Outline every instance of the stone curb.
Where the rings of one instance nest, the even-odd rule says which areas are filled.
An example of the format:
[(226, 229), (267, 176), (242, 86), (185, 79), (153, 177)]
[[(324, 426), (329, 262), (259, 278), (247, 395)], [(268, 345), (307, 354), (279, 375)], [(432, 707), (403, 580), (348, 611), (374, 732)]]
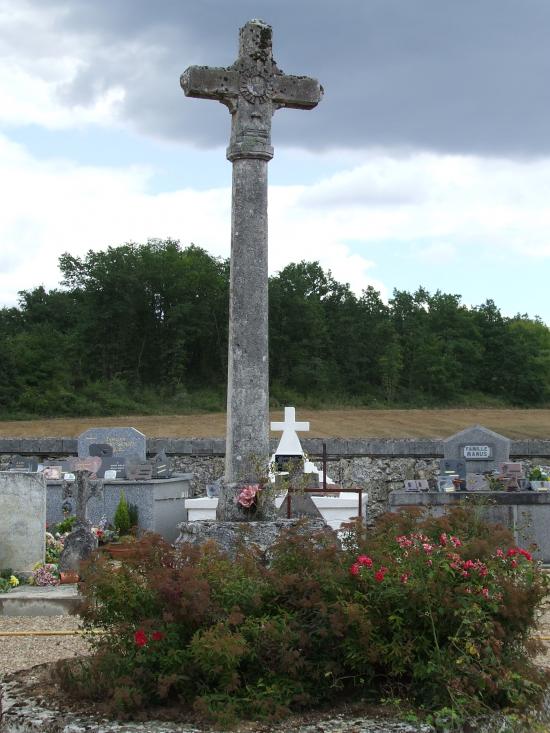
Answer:
[[(219, 729), (199, 728), (189, 725), (156, 721), (122, 723), (88, 716), (82, 716), (47, 707), (44, 701), (30, 698), (16, 675), (6, 675), (0, 685), (2, 696), (2, 712), (0, 722), (0, 733), (179, 733), (228, 733)], [(272, 733), (318, 733), (321, 729), (325, 733), (436, 733), (430, 725), (415, 725), (401, 722), (352, 716), (348, 719), (338, 716), (291, 728), (288, 721), (267, 728), (265, 721), (247, 729), (249, 733), (264, 733), (268, 730)]]
[[(351, 457), (425, 457), (438, 458), (443, 456), (443, 440), (427, 439), (326, 438), (306, 438), (301, 441), (305, 451), (311, 456), (320, 457), (323, 451), (323, 442), (326, 443), (327, 453), (330, 460)], [(168, 455), (188, 456), (225, 456), (225, 439), (220, 437), (211, 438), (153, 438), (147, 440), (147, 453), (153, 455), (164, 449)], [(77, 440), (69, 438), (42, 438), (34, 439), (12, 438), (1, 438), (0, 443), (0, 454), (12, 454), (47, 456), (62, 455), (77, 455)], [(531, 439), (527, 440), (511, 440), (510, 455), (515, 458), (527, 458), (531, 457), (550, 458), (550, 440)], [(270, 440), (270, 450), (274, 452), (278, 440)]]

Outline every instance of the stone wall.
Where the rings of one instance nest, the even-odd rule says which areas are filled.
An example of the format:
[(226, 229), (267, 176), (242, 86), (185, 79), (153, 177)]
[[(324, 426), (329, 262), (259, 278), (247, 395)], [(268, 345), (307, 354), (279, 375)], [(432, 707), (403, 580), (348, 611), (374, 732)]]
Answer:
[[(439, 459), (443, 457), (443, 440), (326, 439), (328, 462), (327, 474), (337, 483), (348, 489), (359, 484), (369, 493), (369, 519), (387, 510), (389, 492), (402, 487), (403, 480), (413, 478), (432, 478), (437, 475)], [(192, 492), (194, 496), (204, 495), (206, 485), (221, 476), (224, 470), (224, 440), (220, 438), (198, 439), (148, 439), (147, 450), (149, 456), (165, 449), (178, 472), (193, 473)], [(0, 439), (0, 469), (5, 468), (11, 455), (34, 455), (43, 460), (76, 455), (77, 439), (54, 439)], [(521, 460), (528, 469), (533, 465), (550, 463), (550, 440), (523, 440), (511, 442), (511, 460)], [(308, 456), (320, 466), (323, 444), (322, 439), (305, 439), (301, 442)], [(271, 451), (275, 450), (276, 442), (272, 442)]]

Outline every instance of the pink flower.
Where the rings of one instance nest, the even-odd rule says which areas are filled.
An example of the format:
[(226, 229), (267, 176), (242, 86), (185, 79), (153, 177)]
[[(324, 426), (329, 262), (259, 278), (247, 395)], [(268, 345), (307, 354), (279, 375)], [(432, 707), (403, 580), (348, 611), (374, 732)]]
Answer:
[(369, 568), (371, 568), (373, 564), (373, 563), (372, 559), (368, 556), (364, 555), (360, 555), (357, 559), (357, 563), (360, 565), (363, 565)]
[(446, 533), (442, 533), (439, 538), (440, 545), (444, 547), (447, 545), (447, 537)]
[(460, 547), (462, 544), (459, 538), (455, 536), (451, 536), (450, 538), (450, 542), (452, 543), (454, 547)]
[(256, 498), (256, 496), (260, 490), (260, 486), (257, 484), (252, 485), (244, 486), (240, 491), (237, 497), (236, 501), (242, 506), (246, 508), (250, 508), (253, 504)]
[(489, 598), (489, 592), (488, 588), (484, 587), (483, 587), (481, 591), (482, 595), (486, 598)]
[(148, 639), (145, 633), (142, 629), (140, 629), (135, 632), (134, 637), (135, 644), (139, 647), (142, 647), (147, 644)]
[(475, 567), (475, 563), (471, 560), (467, 560), (463, 563), (463, 567), (465, 570), (469, 570)]
[(502, 549), (498, 548), (496, 552), (496, 556), (499, 558), (503, 558), (505, 557), (503, 552)]
[(400, 577), (400, 579), (403, 584), (407, 584), (409, 579), (410, 575), (409, 573), (403, 573)]
[(350, 566), (349, 570), (350, 574), (355, 576), (359, 574), (360, 570), (360, 565), (357, 563), (355, 563)]
[(429, 554), (432, 552), (433, 548), (433, 547), (431, 544), (427, 543), (423, 543), (422, 547), (427, 554)]
[(511, 563), (510, 562), (512, 568), (516, 568), (518, 565), (518, 564), (516, 560), (512, 560)]

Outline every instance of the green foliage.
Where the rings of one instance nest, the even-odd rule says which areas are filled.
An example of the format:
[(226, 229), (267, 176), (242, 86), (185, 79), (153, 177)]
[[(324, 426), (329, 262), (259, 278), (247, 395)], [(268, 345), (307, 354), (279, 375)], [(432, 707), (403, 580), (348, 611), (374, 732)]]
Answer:
[(128, 503), (128, 513), (129, 523), (130, 529), (134, 529), (138, 527), (138, 523), (139, 513), (138, 506), (132, 503)]
[[(19, 307), (0, 309), (0, 416), (99, 415), (224, 410), (227, 365), (229, 264), (194, 245), (183, 248), (175, 240), (152, 240), (144, 244), (129, 243), (79, 258), (66, 253), (60, 258), (61, 288), (47, 291), (42, 287), (20, 293)], [(540, 405), (550, 400), (550, 328), (539, 320), (520, 315), (505, 319), (492, 301), (471, 309), (462, 304), (460, 295), (418, 289), (413, 293), (396, 290), (387, 305), (371, 286), (358, 296), (314, 261), (290, 264), (269, 280), (270, 370), (273, 405), (287, 402), (314, 407), (325, 405), (424, 406), (483, 404)]]
[(133, 525), (131, 520), (129, 507), (124, 492), (122, 492), (113, 518), (113, 524), (116, 530), (119, 535), (127, 535)]
[(70, 533), (72, 530), (76, 521), (76, 516), (72, 515), (66, 517), (58, 523), (48, 528), (52, 535)]
[(111, 563), (98, 553), (85, 572), (83, 619), (88, 631), (103, 630), (101, 635), (91, 634), (92, 656), (76, 665), (70, 661), (59, 662), (57, 677), (68, 695), (99, 700), (106, 711), (127, 718), (150, 706), (175, 703), (223, 726), (242, 718), (279, 718), (286, 713), (344, 699), (381, 699), (398, 696), (437, 718), (455, 720), (488, 709), (527, 708), (538, 701), (547, 679), (530, 659), (538, 647), (530, 639), (539, 606), (548, 591), (548, 581), (528, 552), (514, 547), (508, 531), (484, 525), (476, 511), (458, 510), (445, 518), (421, 520), (415, 512), (384, 517), (369, 535), (358, 525), (350, 525), (343, 549), (327, 534), (308, 536), (298, 527), (282, 535), (272, 550), (268, 568), (257, 553), (243, 546), (229, 559), (212, 544), (174, 548), (153, 535), (136, 543), (134, 556), (114, 571)]

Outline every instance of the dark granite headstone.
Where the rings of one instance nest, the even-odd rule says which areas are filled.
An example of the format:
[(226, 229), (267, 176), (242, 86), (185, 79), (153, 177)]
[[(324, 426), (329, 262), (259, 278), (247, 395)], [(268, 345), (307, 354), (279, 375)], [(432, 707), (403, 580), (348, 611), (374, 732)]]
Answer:
[(152, 477), (156, 479), (159, 478), (170, 478), (172, 475), (172, 466), (164, 450), (153, 457), (150, 461), (152, 468)]
[(441, 474), (454, 474), (458, 475), (462, 479), (466, 479), (466, 464), (465, 460), (453, 459), (440, 459), (440, 470)]
[(110, 456), (106, 456), (101, 459), (101, 465), (97, 473), (98, 478), (105, 478), (105, 471), (116, 471), (116, 480), (125, 479), (126, 477), (126, 469), (127, 463), (125, 458)]
[(141, 461), (145, 461), (146, 457), (146, 440), (145, 435), (134, 428), (130, 427), (116, 427), (114, 428), (93, 428), (86, 431), (79, 436), (78, 441), (78, 455), (82, 457), (90, 456), (90, 445), (108, 445), (112, 447), (113, 451), (112, 455), (118, 457), (125, 457), (137, 455)]
[(8, 465), (8, 470), (11, 471), (36, 472), (38, 468), (38, 460), (34, 457), (25, 457), (18, 455), (13, 455)]

